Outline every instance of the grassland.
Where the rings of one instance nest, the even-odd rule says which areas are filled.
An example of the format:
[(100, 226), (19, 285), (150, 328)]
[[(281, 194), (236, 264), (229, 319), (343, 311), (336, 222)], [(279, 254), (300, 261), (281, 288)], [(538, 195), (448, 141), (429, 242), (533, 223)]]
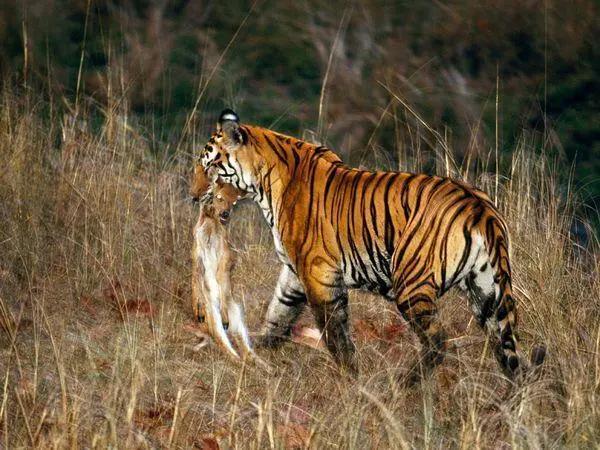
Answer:
[[(597, 255), (577, 248), (568, 236), (577, 200), (567, 187), (558, 185), (553, 168), (535, 142), (522, 138), (502, 173), (488, 171), (485, 161), (472, 162), (469, 170), (453, 164), (450, 148), (438, 161), (437, 172), (465, 178), (493, 194), (512, 228), (515, 283), (519, 299), (520, 335), (527, 349), (539, 341), (548, 344), (548, 358), (539, 379), (514, 388), (502, 377), (481, 332), (469, 314), (466, 301), (453, 291), (441, 300), (441, 315), (453, 341), (447, 359), (431, 379), (412, 389), (403, 388), (399, 376), (417, 355), (417, 343), (400, 321), (393, 306), (374, 296), (354, 292), (351, 297), (352, 326), (358, 349), (361, 373), (358, 380), (345, 379), (324, 351), (291, 343), (276, 351), (259, 351), (278, 370), (271, 376), (257, 368), (236, 366), (211, 346), (199, 350), (190, 317), (191, 228), (197, 211), (185, 195), (190, 165), (189, 152), (160, 149), (123, 116), (110, 116), (93, 132), (81, 125), (85, 112), (74, 121), (44, 120), (50, 105), (5, 91), (0, 101), (0, 445), (4, 448), (372, 448), (594, 448), (600, 445), (600, 285)], [(232, 225), (233, 243), (239, 257), (234, 276), (235, 294), (245, 303), (250, 329), (258, 330), (277, 278), (278, 264), (270, 236), (256, 207), (244, 203), (235, 211)], [(416, 156), (400, 159), (400, 169), (412, 169)], [(477, 154), (494, 157), (493, 149), (479, 148)], [(193, 143), (184, 143), (183, 150), (192, 151)], [(312, 319), (308, 315), (301, 320), (310, 327)]]

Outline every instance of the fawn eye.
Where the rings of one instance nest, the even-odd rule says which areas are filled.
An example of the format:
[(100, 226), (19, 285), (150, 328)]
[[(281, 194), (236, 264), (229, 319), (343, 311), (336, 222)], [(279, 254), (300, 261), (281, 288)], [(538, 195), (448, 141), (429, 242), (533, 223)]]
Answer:
[(221, 194), (217, 194), (216, 198), (219, 200), (223, 199), (222, 198), (222, 195)]

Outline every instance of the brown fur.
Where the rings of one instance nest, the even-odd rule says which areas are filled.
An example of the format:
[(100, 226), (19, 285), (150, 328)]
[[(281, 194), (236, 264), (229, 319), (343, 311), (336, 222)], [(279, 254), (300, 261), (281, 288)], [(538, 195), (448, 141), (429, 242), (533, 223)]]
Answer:
[[(194, 173), (191, 181), (190, 194), (195, 201), (204, 198), (194, 230), (192, 292), (192, 305), (193, 315), (196, 320), (203, 321), (206, 316), (203, 300), (207, 297), (202, 293), (207, 291), (205, 286), (204, 265), (201, 258), (196, 257), (205, 249), (200, 247), (212, 247), (219, 255), (219, 260), (217, 274), (217, 281), (222, 287), (225, 293), (224, 297), (228, 298), (231, 292), (230, 283), (230, 275), (234, 262), (234, 257), (228, 242), (229, 238), (227, 224), (229, 220), (232, 207), (242, 197), (243, 193), (231, 185), (222, 183), (219, 179), (213, 181), (200, 164), (194, 167)], [(222, 317), (227, 318), (226, 308), (228, 303), (224, 300), (221, 304)]]
[[(192, 307), (195, 320), (205, 321), (210, 334), (219, 347), (235, 360), (239, 361), (241, 357), (246, 358), (269, 372), (271, 368), (255, 354), (252, 348), (247, 328), (244, 321), (243, 306), (233, 299), (231, 285), (231, 273), (234, 262), (234, 255), (229, 245), (228, 223), (231, 209), (244, 194), (229, 184), (225, 184), (205, 173), (201, 166), (196, 166), (191, 185), (191, 195), (197, 199), (202, 199), (202, 204), (198, 220), (194, 228), (192, 294)], [(227, 327), (238, 348), (234, 348), (226, 332)]]
[(227, 224), (230, 214), (232, 208), (239, 199), (245, 194), (241, 191), (230, 184), (224, 183), (217, 178), (213, 181), (204, 169), (200, 163), (195, 165), (190, 187), (190, 195), (194, 201), (198, 201), (209, 193), (212, 186), (217, 186), (212, 189), (212, 199), (207, 199), (208, 203), (202, 205), (201, 213), (206, 219), (210, 218), (217, 219), (223, 224)]

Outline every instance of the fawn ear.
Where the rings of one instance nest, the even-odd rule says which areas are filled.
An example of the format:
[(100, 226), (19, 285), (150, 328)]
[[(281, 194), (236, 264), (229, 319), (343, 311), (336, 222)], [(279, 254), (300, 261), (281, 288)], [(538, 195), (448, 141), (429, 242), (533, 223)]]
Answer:
[(221, 112), (217, 125), (217, 130), (223, 132), (232, 143), (239, 145), (244, 143), (244, 134), (240, 127), (239, 117), (232, 109), (226, 109)]

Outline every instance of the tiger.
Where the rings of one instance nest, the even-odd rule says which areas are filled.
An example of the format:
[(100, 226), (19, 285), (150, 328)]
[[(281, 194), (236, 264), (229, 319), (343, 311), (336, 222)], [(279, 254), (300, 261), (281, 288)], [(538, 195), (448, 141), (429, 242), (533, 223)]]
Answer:
[[(349, 331), (348, 289), (361, 289), (376, 293), (393, 302), (420, 342), (421, 357), (409, 373), (409, 379), (421, 379), (442, 362), (448, 347), (447, 334), (439, 320), (437, 300), (455, 285), (468, 293), (470, 309), (480, 327), (487, 332), (501, 370), (511, 380), (527, 373), (532, 364), (522, 355), (517, 334), (517, 311), (512, 286), (508, 226), (487, 193), (453, 178), (405, 172), (363, 170), (349, 167), (330, 149), (264, 128), (240, 123), (239, 115), (226, 108), (219, 117), (216, 129), (199, 155), (203, 167), (214, 169), (221, 179), (247, 194), (260, 208), (272, 233), (276, 251), (282, 266), (257, 345), (277, 348), (288, 338), (291, 328), (306, 305), (310, 306), (326, 345), (337, 364), (356, 376), (358, 369), (356, 350)], [(545, 357), (545, 346), (539, 345), (532, 354), (531, 362), (540, 365)]]

